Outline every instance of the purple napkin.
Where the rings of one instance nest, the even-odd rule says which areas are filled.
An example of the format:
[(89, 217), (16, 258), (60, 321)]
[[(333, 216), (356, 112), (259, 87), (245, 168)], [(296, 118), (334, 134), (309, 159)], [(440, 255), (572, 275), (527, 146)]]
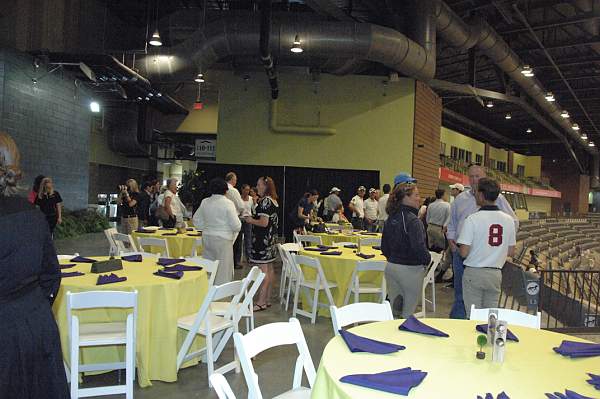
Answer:
[(70, 259), (70, 262), (81, 263), (95, 263), (96, 261), (96, 260), (80, 256), (73, 257), (75, 258)]
[(327, 249), (324, 249), (316, 247), (304, 247), (306, 248), (302, 248), (307, 251), (311, 251), (322, 252), (326, 250)]
[(185, 259), (164, 258), (163, 258), (159, 258), (159, 259), (157, 262), (158, 265), (163, 266), (170, 266), (178, 263), (182, 263), (185, 262)]
[(69, 264), (63, 264), (59, 265), (60, 267), (60, 269), (66, 269), (71, 268), (77, 265), (75, 263), (71, 263)]
[(337, 246), (333, 246), (323, 245), (320, 244), (319, 243), (318, 248), (325, 250), (330, 250), (339, 248)]
[(565, 390), (565, 394), (559, 393), (561, 392), (547, 393), (545, 394), (548, 399), (595, 399), (590, 397), (584, 396), (573, 391), (569, 390)]
[(375, 255), (371, 254), (356, 253), (356, 255), (364, 259), (370, 259), (375, 257)]
[(373, 374), (360, 374), (348, 375), (341, 378), (340, 382), (348, 383), (360, 386), (407, 396), (412, 388), (419, 385), (428, 373), (417, 370), (413, 370), (409, 367), (401, 369)]
[(321, 252), (321, 255), (330, 255), (337, 256), (342, 254), (342, 252), (340, 251), (324, 251), (326, 252)]
[(559, 353), (559, 354), (573, 358), (600, 356), (600, 344), (586, 343), (563, 340), (560, 346), (553, 348), (555, 352)]
[(137, 229), (136, 232), (141, 233), (148, 234), (152, 234), (155, 232), (152, 230), (148, 230), (141, 228), (139, 229)]
[(162, 270), (158, 270), (153, 274), (157, 276), (170, 278), (175, 279), (181, 279), (184, 275), (183, 271), (175, 271), (171, 272)]
[(141, 254), (133, 254), (135, 255), (130, 255), (122, 256), (121, 259), (125, 261), (132, 262), (142, 262), (143, 259)]
[(597, 375), (590, 373), (587, 374), (592, 378), (586, 381), (594, 386), (597, 390), (600, 390), (600, 375)]
[(98, 278), (96, 285), (100, 285), (109, 284), (126, 281), (128, 277), (120, 277), (113, 273), (106, 275), (99, 275)]
[(85, 274), (83, 273), (78, 271), (75, 271), (71, 272), (61, 272), (61, 277), (63, 278), (68, 277), (72, 277), (81, 276)]
[(359, 248), (357, 244), (347, 244), (343, 246), (345, 247), (343, 248), (355, 249)]
[(380, 246), (375, 245), (371, 247), (376, 250), (381, 250), (381, 246)]
[(191, 266), (179, 264), (177, 264), (171, 267), (164, 267), (164, 271), (170, 272), (181, 271), (181, 272), (188, 271), (198, 271), (203, 270), (203, 268), (199, 266)]
[(340, 329), (339, 332), (351, 352), (367, 352), (377, 354), (386, 354), (396, 352), (400, 350), (404, 350), (405, 346), (375, 340), (359, 336), (347, 331)]
[[(476, 326), (476, 330), (484, 334), (487, 334), (488, 325), (486, 324), (481, 324)], [(517, 342), (519, 342), (519, 340), (516, 335), (509, 330), (511, 329), (508, 329), (507, 334), (507, 339), (510, 340)]]
[[(496, 399), (510, 399), (509, 397), (505, 392), (501, 392), (501, 393), (497, 395)], [(485, 398), (479, 395), (478, 394), (477, 399), (494, 399), (494, 396), (490, 393), (486, 393)]]
[(449, 337), (449, 335), (441, 331), (426, 325), (420, 321), (412, 315), (407, 319), (398, 327), (400, 330), (418, 333), (436, 336), (441, 337)]

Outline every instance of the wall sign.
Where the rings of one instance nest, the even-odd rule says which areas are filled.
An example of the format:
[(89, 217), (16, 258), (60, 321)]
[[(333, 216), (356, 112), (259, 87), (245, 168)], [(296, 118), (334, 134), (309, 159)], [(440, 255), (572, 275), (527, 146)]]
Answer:
[(207, 161), (216, 161), (216, 144), (217, 142), (216, 138), (209, 138), (211, 139), (204, 138), (196, 139), (195, 144), (195, 155), (196, 159)]

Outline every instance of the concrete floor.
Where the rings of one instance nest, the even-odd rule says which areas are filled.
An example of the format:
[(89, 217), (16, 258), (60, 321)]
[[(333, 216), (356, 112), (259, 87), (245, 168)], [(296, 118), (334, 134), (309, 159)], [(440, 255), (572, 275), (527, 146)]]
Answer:
[[(154, 380), (152, 387), (142, 388), (136, 387), (134, 394), (136, 398), (144, 399), (165, 398), (173, 399), (194, 398), (218, 398), (213, 390), (208, 387), (207, 378), (207, 370), (203, 363), (199, 365), (181, 370), (176, 383), (166, 383)], [(283, 347), (266, 351), (257, 357), (253, 363), (258, 376), (264, 397), (269, 398), (283, 392), (291, 387), (293, 377), (292, 372), (297, 354), (294, 348)], [(330, 318), (319, 317), (313, 326), (306, 317), (299, 317), (316, 369), (318, 367), (323, 349), (333, 336)], [(102, 232), (72, 239), (56, 240), (57, 254), (71, 254), (77, 252), (83, 256), (108, 255), (108, 244)], [(436, 312), (428, 315), (428, 317), (448, 317), (453, 298), (453, 290), (444, 284), (436, 284)], [(278, 321), (285, 321), (291, 317), (291, 311), (286, 312), (275, 299), (272, 307), (265, 311), (256, 313), (256, 326)], [(238, 398), (247, 397), (247, 389), (242, 373), (228, 372), (226, 377), (234, 392)], [(85, 377), (83, 387), (110, 384), (115, 384), (118, 378), (117, 373), (113, 372), (99, 376)], [(221, 357), (226, 361), (233, 357), (233, 344), (231, 341)], [(236, 278), (242, 278), (249, 268), (236, 271)], [(588, 338), (598, 342), (598, 336), (589, 336)], [(241, 322), (241, 329), (245, 328), (245, 324)], [(278, 287), (273, 291), (278, 293)]]

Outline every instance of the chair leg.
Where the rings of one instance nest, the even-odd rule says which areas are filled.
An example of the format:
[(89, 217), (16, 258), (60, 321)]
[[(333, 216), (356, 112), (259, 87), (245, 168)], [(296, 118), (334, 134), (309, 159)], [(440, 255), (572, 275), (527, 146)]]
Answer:
[(129, 342), (126, 346), (126, 399), (133, 399), (133, 375), (135, 371), (134, 365), (135, 349), (133, 348), (134, 344)]
[[(289, 306), (289, 302), (293, 284), (294, 284), (294, 280), (293, 282), (291, 275), (290, 277), (287, 290), (285, 305), (285, 310), (288, 311)], [(297, 291), (297, 289), (294, 290)]]
[[(211, 333), (206, 334), (206, 362), (208, 371), (208, 375), (209, 377), (213, 374), (214, 370), (213, 345), (213, 338)], [(209, 378), (209, 387), (212, 388), (212, 385)]]
[(297, 282), (295, 286), (294, 300), (293, 307), (293, 317), (296, 317), (298, 302), (299, 290), (300, 292), (299, 280), (297, 280)]
[(79, 346), (72, 343), (70, 359), (70, 369), (71, 377), (70, 375), (71, 384), (70, 388), (71, 394), (71, 398), (75, 399), (79, 397), (78, 393), (79, 389), (79, 378), (78, 374), (79, 364)]
[(315, 324), (316, 319), (318, 310), (319, 300), (318, 301), (319, 293), (320, 290), (317, 286), (314, 291), (314, 297), (312, 306), (312, 310), (311, 323)]
[(360, 287), (358, 283), (357, 281), (357, 283), (354, 290), (354, 301), (355, 303), (359, 303), (360, 301), (360, 296), (359, 298), (360, 292), (359, 294)]
[(435, 285), (435, 281), (433, 281), (432, 284), (432, 307), (434, 314), (436, 311), (436, 294)]

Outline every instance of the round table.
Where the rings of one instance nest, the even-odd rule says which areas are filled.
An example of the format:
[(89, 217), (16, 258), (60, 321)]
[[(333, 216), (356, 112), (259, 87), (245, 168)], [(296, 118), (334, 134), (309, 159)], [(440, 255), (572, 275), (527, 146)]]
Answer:
[[(302, 250), (299, 254), (318, 258), (323, 269), (325, 275), (328, 280), (337, 284), (337, 288), (332, 289), (332, 295), (336, 306), (343, 306), (344, 299), (351, 282), (353, 272), (358, 261), (373, 260), (386, 261), (380, 250), (376, 250), (370, 247), (361, 248), (362, 253), (375, 255), (375, 257), (368, 259), (364, 259), (356, 255), (356, 249), (352, 249), (341, 247), (337, 248), (331, 251), (341, 251), (342, 255), (321, 255), (320, 252)], [(359, 281), (381, 284), (382, 273), (374, 272), (361, 272), (359, 275)], [(315, 279), (315, 274), (314, 269), (302, 268), (307, 279)], [(361, 300), (378, 300), (377, 295), (361, 295)], [(304, 296), (305, 292), (302, 291), (303, 299), (302, 303), (304, 309), (308, 309), (309, 299)], [(329, 310), (321, 308), (318, 313), (323, 316), (329, 316)], [(326, 293), (320, 292), (320, 302), (327, 303)], [(353, 298), (349, 301), (353, 303)]]
[(569, 389), (586, 396), (598, 397), (598, 391), (585, 381), (589, 378), (586, 373), (600, 371), (600, 357), (573, 359), (556, 354), (552, 348), (560, 345), (563, 339), (586, 342), (582, 339), (547, 331), (509, 325), (510, 330), (516, 334), (520, 342), (508, 341), (504, 363), (496, 363), (491, 361), (491, 346), (485, 346), (486, 360), (478, 360), (475, 356), (479, 348), (475, 341), (479, 334), (475, 329), (476, 321), (444, 319), (421, 319), (424, 323), (450, 334), (449, 339), (408, 332), (399, 331), (398, 327), (404, 320), (398, 320), (366, 324), (350, 329), (355, 334), (378, 340), (404, 345), (406, 349), (392, 354), (380, 355), (365, 353), (351, 353), (340, 336), (336, 336), (327, 345), (322, 356), (311, 398), (343, 399), (352, 398), (369, 399), (398, 398), (402, 396), (340, 382), (339, 378), (350, 374), (375, 373), (408, 367), (428, 372), (423, 382), (410, 391), (408, 398), (475, 398), (479, 395), (484, 396), (489, 392), (495, 396), (503, 391), (512, 399), (528, 399), (545, 398), (545, 392), (563, 392)]
[[(136, 231), (131, 234), (137, 244), (137, 237), (144, 237), (167, 239), (167, 245), (169, 250), (170, 256), (175, 258), (191, 256), (195, 240), (201, 238), (201, 233), (194, 229), (190, 230), (185, 233), (179, 233), (175, 235), (171, 235), (178, 232), (176, 229), (159, 229), (151, 233), (141, 233)], [(157, 247), (149, 247), (149, 252), (154, 253), (161, 253), (161, 248)], [(202, 247), (198, 247), (197, 251), (198, 256), (202, 253)]]
[[(170, 382), (177, 381), (176, 358), (186, 333), (177, 329), (177, 318), (197, 312), (208, 290), (207, 274), (204, 270), (184, 272), (184, 276), (179, 280), (156, 276), (152, 274), (160, 268), (156, 263), (156, 259), (144, 258), (142, 262), (123, 262), (123, 270), (112, 272), (120, 277), (127, 276), (127, 281), (102, 285), (95, 285), (99, 274), (90, 273), (92, 263), (79, 263), (72, 267), (61, 271), (66, 272), (79, 271), (87, 274), (82, 276), (62, 278), (60, 289), (53, 306), (53, 311), (59, 327), (64, 359), (69, 364), (68, 325), (66, 315), (66, 292), (78, 292), (100, 290), (138, 291), (137, 335), (136, 340), (136, 362), (138, 382), (141, 387), (152, 385), (150, 380), (160, 380)], [(80, 349), (80, 362), (85, 363), (109, 363), (123, 360), (123, 348), (115, 346), (89, 347)], [(105, 322), (125, 320), (127, 311), (115, 309), (96, 309), (81, 312), (80, 322)], [(196, 338), (193, 350), (200, 348), (204, 341)], [(72, 263), (67, 260), (60, 260), (61, 264)], [(94, 257), (93, 259), (103, 260), (108, 257)], [(194, 265), (190, 261), (183, 264)], [(196, 363), (190, 362), (186, 366)]]
[(348, 234), (338, 232), (336, 233), (309, 233), (309, 234), (321, 237), (323, 245), (332, 245), (337, 242), (347, 242), (358, 243), (360, 239), (371, 238), (380, 238), (382, 237), (381, 233), (363, 234), (356, 232)]

